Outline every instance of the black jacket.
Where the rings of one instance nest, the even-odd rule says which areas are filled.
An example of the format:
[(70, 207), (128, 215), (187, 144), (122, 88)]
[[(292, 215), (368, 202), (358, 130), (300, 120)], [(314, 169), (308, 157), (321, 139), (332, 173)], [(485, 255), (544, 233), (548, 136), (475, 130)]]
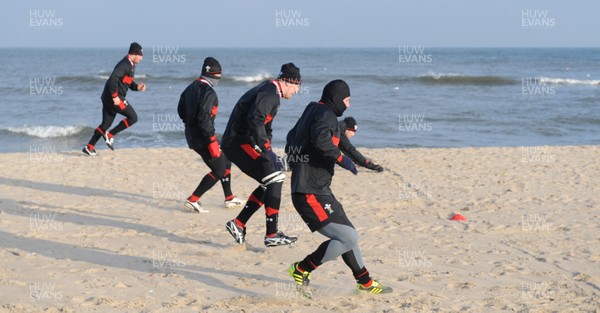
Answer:
[(201, 78), (199, 78), (193, 82), (182, 92), (178, 105), (178, 113), (180, 117), (185, 125), (185, 133), (186, 139), (190, 148), (204, 148), (212, 141), (216, 140), (214, 122), (218, 109), (218, 97), (209, 82)]
[(126, 55), (116, 66), (106, 82), (101, 98), (105, 100), (109, 100), (117, 96), (121, 99), (124, 100), (129, 89), (137, 91), (138, 89), (138, 84), (134, 82), (135, 66)]
[(223, 135), (222, 145), (226, 147), (231, 143), (234, 138), (239, 137), (249, 139), (253, 145), (258, 145), (263, 152), (269, 149), (272, 136), (272, 122), (276, 115), (280, 104), (280, 99), (282, 95), (280, 86), (278, 82), (269, 80), (263, 82), (246, 92), (237, 102), (232, 112), (225, 131)]
[(306, 108), (297, 123), (287, 135), (286, 152), (292, 172), (292, 179), (291, 183), (292, 193), (299, 193), (328, 195), (332, 193), (330, 187), (336, 162), (340, 162), (342, 155), (338, 147), (340, 140), (340, 132), (336, 115), (332, 107), (321, 102), (312, 102)]
[(340, 131), (340, 140), (339, 149), (347, 156), (356, 164), (365, 168), (369, 162), (352, 144), (345, 134), (345, 131), (347, 127), (345, 122), (341, 121), (338, 123)]

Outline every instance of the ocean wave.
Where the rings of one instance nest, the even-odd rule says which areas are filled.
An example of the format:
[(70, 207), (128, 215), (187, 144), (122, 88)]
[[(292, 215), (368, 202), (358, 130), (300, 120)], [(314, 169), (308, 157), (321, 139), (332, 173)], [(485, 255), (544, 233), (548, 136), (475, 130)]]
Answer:
[[(64, 76), (59, 76), (55, 78), (55, 82), (61, 82), (84, 83), (92, 83), (105, 82), (109, 78), (109, 74), (105, 74), (90, 75), (86, 75)], [(135, 75), (135, 80), (142, 79), (152, 78), (152, 75), (142, 74)]]
[[(109, 78), (109, 74), (98, 74), (96, 75), (86, 75), (64, 76), (60, 76), (55, 78), (56, 83), (62, 83), (92, 85), (90, 84), (96, 85), (104, 83)], [(141, 80), (162, 83), (175, 83), (190, 82), (190, 83), (199, 77), (199, 75), (176, 76), (166, 75), (163, 76), (143, 74), (139, 74), (134, 77), (137, 82)], [(253, 75), (224, 75), (221, 80), (236, 83), (250, 83), (259, 82), (274, 77), (267, 73), (261, 73)]]
[(90, 83), (97, 84), (107, 80), (108, 79), (108, 75), (88, 75), (90, 76), (82, 75), (76, 75), (74, 76), (59, 76), (55, 78), (55, 82), (58, 83), (84, 83), (82, 84)]
[[(152, 76), (144, 74), (136, 74), (133, 76), (137, 79), (144, 79)], [(103, 80), (107, 80), (109, 77), (110, 76), (105, 74), (102, 74), (95, 76), (96, 77)]]
[(583, 80), (564, 78), (562, 78), (538, 77), (540, 83), (551, 84), (555, 84), (576, 85), (589, 85), (593, 86), (596, 85), (600, 85), (600, 80)]
[(479, 85), (496, 86), (520, 84), (520, 80), (508, 77), (485, 75), (487, 76), (476, 76), (452, 73), (435, 73), (431, 72), (427, 74), (416, 76), (385, 76), (369, 74), (361, 75), (348, 75), (345, 77), (353, 80), (368, 81), (384, 85), (395, 84), (413, 84), (436, 85)]
[(273, 77), (270, 74), (266, 73), (259, 73), (259, 74), (244, 76), (224, 76), (223, 79), (226, 80), (230, 80), (236, 82), (244, 82), (246, 83), (259, 82)]
[(441, 85), (479, 85), (490, 86), (511, 85), (520, 83), (516, 80), (511, 78), (490, 75), (478, 76), (474, 76), (451, 73), (443, 74), (430, 73), (427, 75), (419, 76), (417, 79), (418, 82), (426, 84)]
[(18, 127), (0, 127), (0, 132), (5, 133), (9, 135), (23, 135), (31, 137), (44, 138), (54, 138), (75, 136), (85, 131), (89, 132), (93, 129), (85, 126), (76, 125), (78, 126), (38, 126), (31, 126), (26, 125)]
[[(435, 73), (431, 72), (427, 74), (414, 77), (408, 76), (391, 76), (369, 75), (348, 75), (348, 78), (368, 80), (383, 84), (396, 83), (402, 82), (409, 83), (417, 83), (431, 85), (474, 85), (495, 86), (521, 84), (520, 80), (514, 78), (490, 75), (476, 76), (451, 73)], [(96, 84), (105, 82), (110, 76), (103, 74), (91, 75), (62, 76), (56, 77), (56, 83), (62, 83)], [(600, 80), (583, 80), (567, 78), (542, 77), (537, 77), (540, 83), (551, 84), (574, 85), (584, 85), (593, 86), (600, 85)], [(267, 73), (260, 73), (253, 75), (230, 75), (223, 76), (222, 80), (237, 83), (251, 83), (260, 82), (274, 77)], [(135, 75), (136, 79), (152, 80), (162, 82), (192, 82), (198, 76), (160, 76), (143, 74)]]

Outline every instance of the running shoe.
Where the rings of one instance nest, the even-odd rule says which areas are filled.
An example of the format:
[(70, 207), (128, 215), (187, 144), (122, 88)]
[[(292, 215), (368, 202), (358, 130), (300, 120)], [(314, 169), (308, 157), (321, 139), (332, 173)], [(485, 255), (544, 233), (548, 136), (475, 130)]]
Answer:
[(184, 206), (193, 212), (200, 213), (209, 213), (209, 211), (204, 209), (203, 209), (202, 205), (200, 201), (192, 202), (191, 202), (188, 200), (187, 199)]
[(394, 290), (390, 287), (386, 287), (381, 284), (376, 280), (373, 280), (373, 281), (370, 287), (365, 287), (364, 288), (362, 284), (357, 284), (356, 289), (361, 292), (364, 292), (374, 294), (385, 294), (390, 293)]
[(108, 147), (112, 150), (114, 150), (113, 144), (114, 142), (114, 137), (109, 136), (109, 134), (107, 130), (103, 135), (102, 133), (102, 137), (105, 141)]
[(87, 147), (89, 146), (85, 146), (82, 150), (83, 153), (89, 156), (96, 156), (97, 154), (95, 150), (96, 149), (91, 149), (91, 150)]
[(302, 272), (298, 269), (298, 265), (300, 262), (292, 263), (288, 269), (289, 275), (293, 278), (296, 284), (296, 289), (299, 295), (300, 296), (307, 299), (312, 299), (312, 293), (308, 287), (310, 282), (310, 272), (306, 271)]
[(245, 242), (246, 228), (239, 227), (235, 222), (234, 220), (230, 220), (230, 221), (226, 223), (226, 228), (233, 237), (238, 244), (242, 244)]
[(236, 197), (233, 198), (229, 200), (226, 200), (224, 201), (225, 207), (228, 209), (234, 208), (240, 205), (244, 204), (244, 202), (238, 198)]
[(286, 245), (289, 245), (297, 241), (298, 237), (287, 236), (280, 230), (278, 230), (274, 237), (265, 237), (264, 242), (265, 246), (270, 247)]

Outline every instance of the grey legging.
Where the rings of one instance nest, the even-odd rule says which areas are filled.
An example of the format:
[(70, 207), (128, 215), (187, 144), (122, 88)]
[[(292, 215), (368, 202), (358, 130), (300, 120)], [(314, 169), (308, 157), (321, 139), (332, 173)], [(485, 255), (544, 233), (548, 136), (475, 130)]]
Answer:
[(359, 269), (364, 267), (362, 256), (358, 243), (359, 236), (357, 232), (353, 227), (341, 224), (334, 223), (330, 223), (318, 230), (319, 233), (331, 239), (328, 245), (325, 253), (321, 262), (324, 263), (335, 259), (341, 255), (346, 263), (351, 267), (358, 266)]

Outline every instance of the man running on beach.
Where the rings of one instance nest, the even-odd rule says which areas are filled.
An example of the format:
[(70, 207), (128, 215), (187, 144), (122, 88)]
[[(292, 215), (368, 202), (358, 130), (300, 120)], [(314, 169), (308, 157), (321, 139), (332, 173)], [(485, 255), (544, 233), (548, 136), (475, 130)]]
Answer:
[(379, 172), (383, 172), (385, 170), (381, 166), (374, 163), (370, 160), (366, 159), (352, 144), (349, 139), (353, 137), (358, 129), (357, 121), (352, 117), (347, 117), (343, 120), (338, 123), (340, 130), (341, 134), (340, 138), (339, 149), (346, 155), (356, 164), (365, 168)]
[(202, 157), (207, 166), (211, 169), (210, 173), (206, 174), (190, 197), (186, 201), (184, 206), (194, 212), (201, 213), (209, 213), (202, 206), (199, 198), (220, 180), (225, 196), (225, 207), (232, 208), (244, 203), (234, 196), (231, 190), (231, 162), (222, 154), (216, 137), (214, 123), (218, 109), (218, 99), (213, 87), (217, 85), (221, 76), (221, 66), (218, 60), (208, 56), (204, 61), (200, 77), (190, 84), (182, 93), (178, 105), (178, 114), (185, 125), (185, 136), (189, 147)]
[(294, 127), (287, 135), (286, 150), (288, 154), (288, 161), (292, 170), (292, 179), (291, 183), (292, 199), (295, 208), (312, 232), (317, 231), (330, 239), (324, 242), (313, 252), (300, 261), (293, 263), (287, 271), (293, 278), (301, 295), (307, 298), (312, 298), (309, 288), (310, 273), (323, 263), (333, 260), (340, 256), (352, 272), (357, 283), (356, 290), (375, 294), (392, 292), (391, 288), (387, 287), (372, 279), (363, 262), (358, 242), (359, 235), (346, 215), (342, 206), (336, 199), (330, 189), (335, 163), (357, 175), (356, 166), (349, 157), (342, 154), (338, 148), (340, 133), (337, 119), (350, 105), (350, 87), (342, 80), (333, 80), (325, 86), (320, 102), (310, 102)]
[[(142, 92), (146, 90), (146, 85), (142, 83), (137, 84), (134, 80), (135, 70), (135, 65), (140, 63), (143, 57), (143, 53), (142, 46), (136, 42), (132, 42), (130, 46), (128, 54), (116, 65), (105, 85), (101, 98), (103, 106), (102, 111), (102, 123), (98, 126), (89, 142), (82, 150), (83, 153), (90, 156), (96, 156), (95, 145), (101, 136), (104, 139), (108, 147), (113, 151), (114, 136), (125, 129), (130, 127), (137, 122), (137, 115), (130, 103), (126, 100), (126, 96), (128, 89)], [(126, 117), (115, 127), (109, 131), (107, 130), (112, 124), (118, 112)]]
[(286, 245), (296, 242), (297, 237), (286, 236), (278, 227), (278, 216), (280, 205), (282, 187), (285, 175), (276, 155), (271, 149), (272, 123), (280, 104), (280, 98), (289, 99), (298, 92), (301, 82), (300, 70), (292, 63), (283, 64), (277, 80), (268, 80), (263, 82), (246, 92), (239, 100), (233, 110), (222, 139), (222, 148), (228, 159), (234, 163), (245, 173), (261, 184), (252, 193), (243, 209), (235, 219), (226, 223), (226, 228), (238, 244), (245, 243), (246, 224), (253, 214), (264, 204), (266, 213), (266, 235), (263, 243), (268, 247)]

